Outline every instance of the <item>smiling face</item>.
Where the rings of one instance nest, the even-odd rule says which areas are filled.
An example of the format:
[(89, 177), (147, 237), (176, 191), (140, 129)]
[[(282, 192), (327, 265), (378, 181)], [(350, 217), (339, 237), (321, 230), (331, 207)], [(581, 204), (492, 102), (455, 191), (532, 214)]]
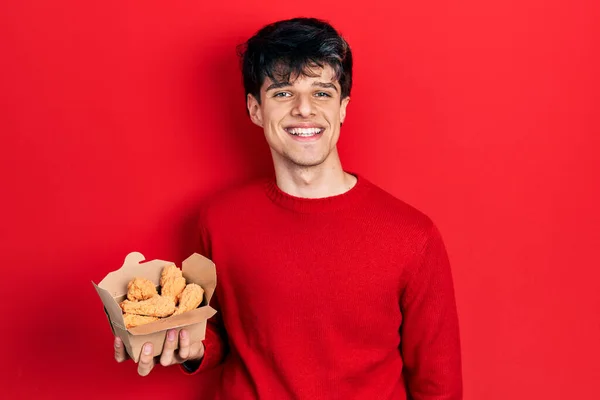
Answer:
[(309, 168), (339, 162), (336, 146), (340, 132), (340, 124), (344, 120), (349, 97), (341, 99), (340, 86), (331, 67), (325, 65), (325, 68), (312, 68), (310, 76), (291, 77), (290, 81), (275, 82), (267, 77), (260, 90), (260, 103), (250, 93), (247, 98), (247, 105), (252, 122), (263, 128), (266, 139), (271, 149), (275, 166)]

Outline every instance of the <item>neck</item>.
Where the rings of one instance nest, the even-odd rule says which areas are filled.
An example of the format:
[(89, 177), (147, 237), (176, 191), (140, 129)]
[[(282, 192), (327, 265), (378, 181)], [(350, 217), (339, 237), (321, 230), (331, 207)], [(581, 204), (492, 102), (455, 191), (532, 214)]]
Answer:
[(335, 149), (328, 159), (320, 165), (306, 167), (293, 164), (289, 162), (282, 162), (278, 160), (274, 163), (277, 186), (284, 192), (295, 197), (310, 198), (324, 198), (339, 195), (348, 191), (356, 184), (357, 179), (353, 175), (346, 173), (343, 169), (338, 155)]

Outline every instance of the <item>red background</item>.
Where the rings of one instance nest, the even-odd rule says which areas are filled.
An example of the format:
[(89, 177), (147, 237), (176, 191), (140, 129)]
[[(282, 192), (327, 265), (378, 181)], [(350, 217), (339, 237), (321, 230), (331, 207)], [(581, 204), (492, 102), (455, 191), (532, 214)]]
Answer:
[(2, 271), (0, 282), (3, 346), (2, 379), (8, 398), (166, 398), (194, 398), (210, 392), (210, 377), (186, 377), (175, 368), (158, 368), (147, 378), (137, 377), (133, 363), (117, 364), (112, 360), (112, 335), (91, 282), (118, 268), (127, 252), (140, 251), (149, 259), (160, 258), (179, 262), (193, 251), (193, 231), (199, 200), (219, 189), (271, 171), (270, 158), (261, 131), (247, 119), (234, 46), (272, 20), (307, 14), (331, 20), (349, 40), (356, 58), (355, 86), (340, 144), (344, 167), (362, 172), (374, 182), (432, 216), (444, 234), (454, 269), (463, 345), (465, 400), (600, 399), (599, 242), (600, 160), (598, 10), (597, 2), (571, 2), (567, 0), (378, 2), (372, 9), (340, 2), (305, 1), (301, 3), (270, 1), (254, 7), (243, 1), (99, 2), (63, 1), (5, 1), (0, 10), (1, 235)]

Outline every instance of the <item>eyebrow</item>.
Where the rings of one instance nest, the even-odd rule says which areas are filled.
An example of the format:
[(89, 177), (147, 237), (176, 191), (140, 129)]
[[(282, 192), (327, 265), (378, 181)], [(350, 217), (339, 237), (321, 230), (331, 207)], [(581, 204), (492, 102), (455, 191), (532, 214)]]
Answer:
[(266, 88), (266, 92), (268, 92), (270, 90), (279, 89), (285, 87), (291, 86), (291, 83), (286, 81), (281, 81), (283, 82), (277, 82), (273, 83)]
[(338, 90), (336, 86), (332, 83), (328, 82), (329, 83), (323, 82), (315, 82), (311, 85), (314, 86), (315, 86), (323, 88), (329, 88), (335, 90), (337, 93), (338, 91)]
[[(271, 90), (292, 86), (290, 82), (286, 81), (281, 81), (283, 82), (277, 82), (273, 83), (266, 88), (266, 92), (267, 92)], [(332, 89), (338, 92), (338, 90), (336, 86), (332, 83), (320, 82), (315, 82), (311, 85), (314, 87), (319, 87), (323, 88)]]

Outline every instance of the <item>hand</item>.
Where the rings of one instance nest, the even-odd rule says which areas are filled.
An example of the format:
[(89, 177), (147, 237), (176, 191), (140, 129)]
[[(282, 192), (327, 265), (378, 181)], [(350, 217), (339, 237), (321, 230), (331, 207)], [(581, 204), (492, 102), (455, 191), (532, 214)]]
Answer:
[[(171, 330), (167, 331), (166, 339), (159, 360), (161, 365), (166, 366), (178, 364), (191, 360), (200, 360), (204, 355), (204, 346), (201, 340), (190, 344), (189, 333), (183, 328), (179, 334), (179, 349), (175, 350), (177, 342), (177, 334), (176, 330)], [(142, 348), (138, 365), (138, 374), (142, 376), (148, 375), (156, 364), (153, 348), (151, 343), (145, 343)], [(115, 337), (114, 346), (114, 355), (117, 362), (125, 361), (128, 357), (123, 344), (120, 338)]]

